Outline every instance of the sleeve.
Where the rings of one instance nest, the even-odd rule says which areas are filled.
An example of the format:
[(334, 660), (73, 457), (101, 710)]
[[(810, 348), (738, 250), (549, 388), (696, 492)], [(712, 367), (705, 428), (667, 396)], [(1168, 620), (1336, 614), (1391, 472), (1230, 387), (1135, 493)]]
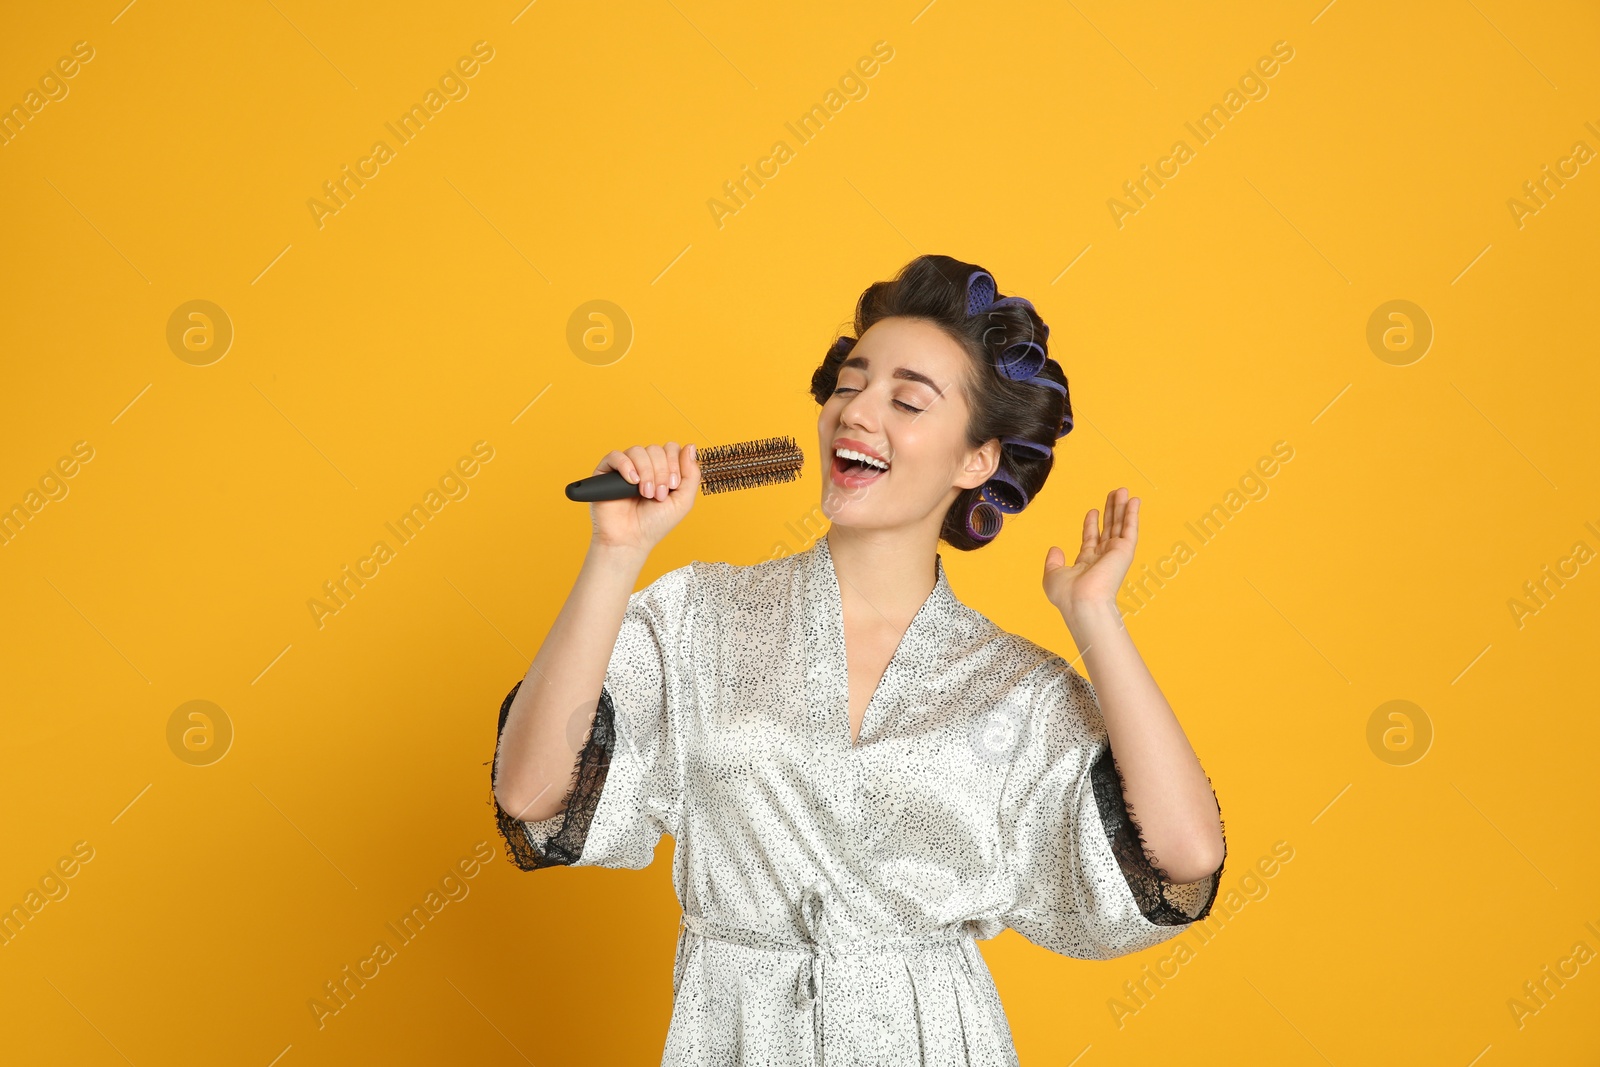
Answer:
[[(690, 649), (696, 594), (695, 567), (691, 564), (665, 574), (630, 597), (586, 737), (577, 754), (574, 772), (560, 812), (548, 819), (530, 822), (518, 819), (493, 800), (498, 825), (513, 863), (524, 872), (559, 865), (642, 869), (650, 864), (662, 833), (677, 835), (682, 803), (679, 710), (691, 694)], [(501, 704), (494, 763), (498, 765), (499, 741), (520, 680)]]
[(1158, 865), (1124, 799), (1121, 775), (1115, 763), (1093, 685), (1059, 657), (1056, 670), (1032, 698), (1028, 731), (1020, 743), (1002, 791), (1000, 822), (1003, 859), (1013, 895), (1002, 922), (1033, 942), (1058, 953), (1079, 959), (1109, 959), (1133, 953), (1175, 937), (1184, 927), (1207, 916), (1218, 891), (1227, 853), (1216, 871), (1196, 883), (1175, 883)]

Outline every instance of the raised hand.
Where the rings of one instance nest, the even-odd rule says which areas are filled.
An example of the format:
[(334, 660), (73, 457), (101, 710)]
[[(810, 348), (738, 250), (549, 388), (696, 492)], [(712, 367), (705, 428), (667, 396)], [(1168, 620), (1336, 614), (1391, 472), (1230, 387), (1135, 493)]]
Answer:
[(1129, 498), (1126, 487), (1119, 487), (1107, 495), (1103, 524), (1098, 512), (1092, 508), (1085, 516), (1081, 547), (1073, 564), (1067, 565), (1064, 551), (1058, 546), (1050, 546), (1045, 562), (1043, 588), (1048, 599), (1067, 617), (1085, 606), (1114, 608), (1117, 593), (1130, 568), (1137, 538), (1139, 498)]

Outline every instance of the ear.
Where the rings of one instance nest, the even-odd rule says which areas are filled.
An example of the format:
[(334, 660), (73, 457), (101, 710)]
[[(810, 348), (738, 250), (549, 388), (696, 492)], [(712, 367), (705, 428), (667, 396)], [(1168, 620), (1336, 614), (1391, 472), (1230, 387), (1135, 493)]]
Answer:
[(982, 485), (990, 479), (998, 469), (1001, 450), (1001, 446), (998, 438), (992, 438), (982, 445), (968, 453), (959, 478), (953, 484), (962, 489), (969, 489)]

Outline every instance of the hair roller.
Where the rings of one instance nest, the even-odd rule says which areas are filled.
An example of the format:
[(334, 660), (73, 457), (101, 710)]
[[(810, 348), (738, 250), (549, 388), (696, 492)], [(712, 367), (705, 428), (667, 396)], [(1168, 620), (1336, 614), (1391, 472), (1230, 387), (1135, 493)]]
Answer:
[(990, 479), (981, 487), (980, 496), (1003, 513), (1012, 514), (1020, 512), (1026, 507), (1030, 499), (1029, 495), (1016, 479), (1000, 467)]
[(999, 533), (1003, 523), (1003, 518), (999, 509), (980, 495), (975, 497), (966, 514), (965, 521), (967, 531), (977, 542), (989, 542)]

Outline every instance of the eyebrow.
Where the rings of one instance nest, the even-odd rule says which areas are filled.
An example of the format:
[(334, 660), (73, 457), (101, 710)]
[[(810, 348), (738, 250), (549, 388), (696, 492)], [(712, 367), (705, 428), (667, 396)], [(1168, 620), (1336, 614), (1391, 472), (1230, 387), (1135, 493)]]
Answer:
[[(913, 369), (905, 367), (898, 367), (892, 372), (892, 377), (917, 382), (929, 386), (940, 396), (944, 396), (944, 389), (931, 378)], [(869, 368), (869, 361), (866, 356), (852, 355), (842, 363), (840, 369), (851, 368), (860, 369), (864, 371)]]

